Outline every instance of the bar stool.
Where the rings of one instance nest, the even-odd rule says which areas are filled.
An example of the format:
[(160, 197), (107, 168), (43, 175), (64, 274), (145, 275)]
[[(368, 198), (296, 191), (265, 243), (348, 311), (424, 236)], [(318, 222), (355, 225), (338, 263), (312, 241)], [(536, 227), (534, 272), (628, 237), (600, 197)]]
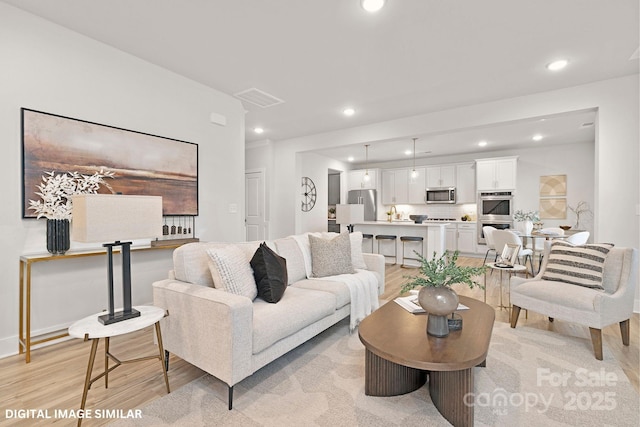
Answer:
[(394, 255), (387, 255), (383, 254), (383, 256), (388, 257), (394, 256), (394, 261), (393, 265), (397, 264), (397, 247), (395, 243), (397, 238), (397, 236), (393, 235), (384, 235), (380, 234), (382, 235), (376, 235), (375, 237), (377, 241), (378, 245), (378, 254), (380, 254), (380, 240), (388, 240), (392, 242), (393, 243), (394, 251)]
[(370, 253), (373, 253), (373, 234), (363, 234), (363, 240), (366, 239), (370, 239), (371, 243), (371, 249)]
[(420, 255), (423, 256), (424, 245), (423, 241), (423, 237), (417, 236), (401, 236), (400, 239), (402, 243), (402, 263), (401, 267), (407, 267), (404, 263), (405, 260), (412, 260), (421, 261), (417, 258), (405, 257), (405, 243), (408, 242), (420, 242), (421, 248)]

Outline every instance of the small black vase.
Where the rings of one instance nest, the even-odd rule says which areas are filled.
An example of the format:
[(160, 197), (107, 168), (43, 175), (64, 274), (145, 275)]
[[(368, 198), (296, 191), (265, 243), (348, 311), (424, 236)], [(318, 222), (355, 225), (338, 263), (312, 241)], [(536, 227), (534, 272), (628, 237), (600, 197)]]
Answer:
[(61, 255), (70, 249), (70, 221), (67, 219), (47, 219), (47, 250), (52, 254), (57, 255)]

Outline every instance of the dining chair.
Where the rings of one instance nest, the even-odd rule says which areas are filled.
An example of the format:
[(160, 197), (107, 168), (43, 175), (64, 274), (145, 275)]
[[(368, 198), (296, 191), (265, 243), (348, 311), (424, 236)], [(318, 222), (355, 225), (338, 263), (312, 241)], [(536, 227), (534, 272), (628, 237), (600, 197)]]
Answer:
[(566, 237), (565, 241), (574, 245), (581, 245), (586, 244), (589, 238), (590, 234), (588, 231), (582, 231), (584, 232), (579, 232), (570, 236)]
[(495, 255), (494, 261), (497, 259), (498, 253), (497, 253), (493, 238), (493, 232), (497, 230), (495, 227), (489, 226), (483, 226), (482, 231), (485, 239), (485, 243), (488, 249), (487, 249), (483, 263), (483, 266), (486, 262), (487, 258), (490, 251), (494, 251)]
[[(495, 249), (498, 254), (501, 254), (506, 244), (520, 245), (520, 250), (518, 254), (518, 259), (521, 264), (526, 266), (526, 259), (529, 258), (530, 265), (533, 273), (532, 254), (532, 250), (527, 248), (523, 248), (522, 239), (518, 235), (510, 231), (506, 230), (496, 230), (492, 232)], [(525, 259), (523, 264), (521, 258)]]

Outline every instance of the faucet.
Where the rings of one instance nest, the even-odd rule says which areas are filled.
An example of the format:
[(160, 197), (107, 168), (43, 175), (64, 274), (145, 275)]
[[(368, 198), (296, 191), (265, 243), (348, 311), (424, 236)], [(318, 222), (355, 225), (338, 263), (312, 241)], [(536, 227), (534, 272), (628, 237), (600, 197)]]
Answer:
[(392, 205), (391, 210), (390, 208), (390, 212), (392, 212), (392, 219), (393, 217), (393, 213), (395, 213), (397, 217), (397, 210), (395, 205)]

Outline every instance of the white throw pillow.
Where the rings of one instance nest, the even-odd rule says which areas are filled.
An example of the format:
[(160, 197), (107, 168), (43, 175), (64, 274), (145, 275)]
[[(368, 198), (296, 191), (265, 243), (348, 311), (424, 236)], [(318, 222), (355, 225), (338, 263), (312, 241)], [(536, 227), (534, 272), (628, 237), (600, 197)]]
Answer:
[(367, 266), (364, 260), (362, 249), (363, 235), (361, 231), (356, 231), (349, 234), (350, 238), (351, 248), (351, 256), (352, 260), (353, 268), (358, 269), (367, 269)]
[(253, 271), (242, 250), (236, 246), (232, 245), (225, 245), (224, 247), (218, 248), (211, 248), (206, 251), (209, 257), (208, 263), (214, 284), (214, 287), (235, 294), (245, 296), (253, 300), (257, 297), (257, 287), (253, 273)]

